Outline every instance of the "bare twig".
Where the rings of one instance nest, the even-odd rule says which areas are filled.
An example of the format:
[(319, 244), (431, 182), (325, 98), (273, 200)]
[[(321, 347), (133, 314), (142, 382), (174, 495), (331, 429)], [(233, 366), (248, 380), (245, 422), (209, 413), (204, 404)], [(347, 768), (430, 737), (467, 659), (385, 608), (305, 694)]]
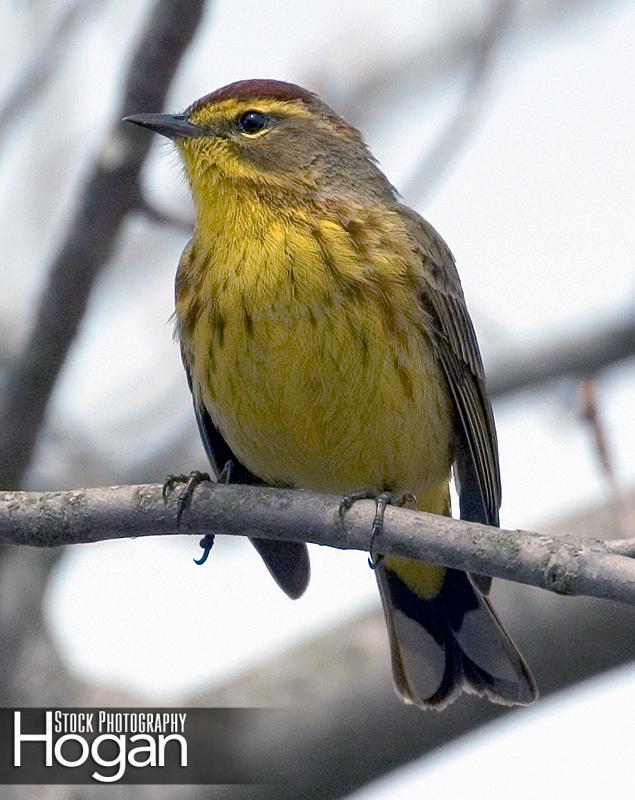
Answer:
[(592, 436), (595, 453), (602, 472), (611, 491), (617, 498), (621, 493), (621, 489), (618, 484), (608, 441), (606, 430), (600, 414), (597, 381), (596, 377), (586, 377), (581, 380), (578, 389), (578, 393), (581, 419), (587, 424)]
[(606, 549), (611, 552), (631, 558), (635, 558), (635, 539), (630, 537), (623, 539), (616, 539), (606, 542)]
[(472, 132), (482, 113), (486, 96), (490, 86), (495, 63), (514, 7), (514, 0), (494, 0), (490, 16), (476, 47), (466, 88), (455, 112), (432, 146), (415, 166), (409, 179), (403, 190), (403, 194), (412, 204), (420, 203), (436, 185)]
[[(210, 484), (200, 489), (179, 530), (176, 524), (175, 503), (163, 504), (160, 485), (125, 486), (48, 493), (0, 492), (0, 539), (2, 543), (48, 547), (121, 538), (177, 533), (246, 535), (278, 540), (302, 540), (344, 549), (367, 550), (374, 504), (367, 501), (356, 504), (341, 521), (338, 515), (339, 497), (308, 492), (255, 487)], [(381, 538), (381, 552), (391, 552), (472, 572), (525, 583), (562, 594), (596, 596), (635, 605), (635, 561), (611, 551), (600, 539), (567, 540), (519, 530), (511, 531), (398, 508), (388, 508)]]
[[(111, 253), (124, 216), (138, 205), (140, 168), (150, 147), (150, 136), (117, 122), (108, 136), (92, 170), (69, 227), (69, 232), (50, 268), (48, 282), (37, 311), (35, 324), (23, 354), (9, 373), (7, 390), (0, 411), (0, 485), (10, 488), (19, 485), (28, 466), (52, 391), (85, 311), (94, 281)], [(160, 109), (180, 60), (195, 33), (203, 12), (204, 0), (157, 0), (130, 65), (117, 119), (140, 109)]]
[(624, 537), (628, 537), (631, 532), (631, 510), (629, 506), (629, 499), (623, 487), (618, 478), (614, 465), (614, 461), (608, 435), (600, 412), (597, 379), (593, 377), (582, 378), (578, 388), (578, 395), (580, 406), (580, 414), (590, 433), (595, 456), (610, 493), (615, 516), (615, 523)]

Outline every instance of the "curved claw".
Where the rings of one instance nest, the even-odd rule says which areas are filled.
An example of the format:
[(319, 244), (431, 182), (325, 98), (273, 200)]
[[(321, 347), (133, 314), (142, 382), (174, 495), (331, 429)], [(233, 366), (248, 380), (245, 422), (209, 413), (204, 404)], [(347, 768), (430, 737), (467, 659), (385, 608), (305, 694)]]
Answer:
[(182, 515), (189, 504), (196, 488), (203, 482), (211, 481), (208, 473), (197, 471), (193, 471), (187, 476), (176, 475), (172, 477), (185, 479), (177, 482), (184, 482), (185, 485), (178, 498), (177, 517), (176, 516), (177, 530), (180, 526)]
[(409, 505), (416, 507), (417, 502), (417, 498), (415, 494), (411, 492), (405, 492), (396, 500), (395, 505), (399, 507), (403, 507)]
[(380, 555), (376, 557), (373, 552), (375, 540), (383, 530), (385, 510), (387, 506), (392, 500), (392, 495), (388, 492), (382, 492), (375, 497), (375, 501), (376, 505), (375, 514), (372, 525), (369, 543), (369, 562), (374, 570), (383, 556)]
[(225, 463), (222, 470), (218, 476), (217, 481), (219, 483), (229, 484), (231, 480), (231, 475), (234, 468), (234, 464), (233, 460), (229, 459)]
[(371, 489), (362, 489), (350, 493), (343, 496), (339, 504), (338, 511), (340, 522), (343, 522), (346, 511), (350, 510), (355, 503), (361, 500), (370, 499), (375, 499), (378, 495), (378, 491)]
[(388, 505), (392, 504), (399, 507), (403, 507), (407, 505), (412, 505), (416, 507), (417, 499), (415, 495), (411, 492), (405, 492), (394, 501), (389, 492), (379, 493), (375, 498), (376, 504), (376, 510), (371, 531), (369, 546), (369, 554), (368, 563), (370, 568), (375, 570), (384, 557), (383, 554), (374, 555), (373, 551), (375, 538), (380, 534), (383, 528), (385, 510)]
[[(180, 473), (167, 475), (162, 488), (162, 497), (166, 504), (168, 500), (168, 496), (177, 484), (185, 484), (178, 496), (176, 522), (178, 530), (184, 512), (188, 506), (198, 485), (203, 482), (211, 482), (210, 474), (204, 472), (192, 471), (187, 475)], [(200, 566), (205, 563), (214, 544), (214, 535), (208, 534), (201, 539), (199, 544), (203, 551), (202, 555), (197, 559), (193, 559), (194, 563)], [(229, 482), (233, 463), (229, 460), (225, 465), (219, 477), (219, 481)]]
[(182, 473), (176, 473), (172, 474), (168, 474), (164, 481), (162, 489), (162, 496), (163, 502), (167, 504), (169, 495), (177, 484), (182, 483), (186, 483), (188, 479), (188, 476)]
[(199, 559), (193, 559), (194, 563), (200, 566), (205, 563), (211, 551), (214, 544), (214, 535), (207, 534), (200, 540), (199, 545), (203, 550), (203, 554), (201, 555)]
[(352, 506), (353, 502), (350, 496), (346, 494), (341, 500), (338, 507), (338, 514), (340, 522), (344, 522), (344, 518), (346, 513)]
[(343, 523), (345, 514), (358, 500), (371, 499), (375, 500), (376, 507), (369, 540), (369, 556), (368, 563), (371, 569), (376, 569), (383, 558), (382, 554), (375, 555), (374, 550), (375, 539), (382, 532), (386, 507), (390, 504), (401, 506), (409, 504), (416, 504), (416, 496), (410, 492), (404, 492), (398, 499), (394, 500), (390, 491), (379, 491), (371, 489), (362, 489), (343, 496), (338, 507), (339, 519)]

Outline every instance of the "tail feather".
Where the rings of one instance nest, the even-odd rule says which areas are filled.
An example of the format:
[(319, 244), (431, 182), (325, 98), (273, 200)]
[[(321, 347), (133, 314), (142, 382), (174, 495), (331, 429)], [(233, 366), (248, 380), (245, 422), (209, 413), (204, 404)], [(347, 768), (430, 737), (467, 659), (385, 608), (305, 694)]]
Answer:
[(397, 691), (405, 700), (422, 707), (444, 708), (463, 690), (486, 696), (494, 702), (509, 705), (529, 705), (537, 699), (537, 689), (521, 655), (503, 628), (489, 602), (479, 591), (465, 573), (388, 555), (378, 566), (376, 571), (390, 637), (394, 678)]
[(310, 579), (310, 563), (307, 545), (301, 542), (285, 542), (255, 538), (251, 538), (251, 542), (260, 555), (272, 576), (280, 588), (292, 599), (297, 599), (303, 594), (307, 587)]

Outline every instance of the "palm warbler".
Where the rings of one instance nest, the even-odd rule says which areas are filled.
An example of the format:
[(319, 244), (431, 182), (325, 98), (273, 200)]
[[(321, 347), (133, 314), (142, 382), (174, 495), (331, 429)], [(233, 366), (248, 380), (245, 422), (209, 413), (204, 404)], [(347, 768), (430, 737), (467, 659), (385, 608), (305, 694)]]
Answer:
[[(350, 494), (347, 503), (363, 488), (381, 496), (414, 493), (419, 509), (449, 515), (449, 481), (453, 464), (460, 489), (460, 512), (464, 519), (497, 525), (501, 493), (496, 434), (479, 350), (451, 251), (430, 224), (400, 202), (358, 133), (315, 95), (295, 85), (271, 80), (248, 80), (228, 85), (198, 100), (180, 115), (141, 114), (126, 118), (176, 142), (196, 205), (195, 231), (180, 260), (176, 280), (177, 331), (203, 442), (216, 475), (225, 462), (233, 461), (232, 480)], [(447, 705), (463, 688), (504, 704), (530, 704), (538, 695), (527, 667), (487, 601), (488, 579), (388, 554), (376, 561), (376, 571), (388, 629), (395, 686), (403, 699), (423, 707)], [(292, 598), (301, 595), (309, 580), (309, 563), (305, 544), (253, 541), (273, 576)]]

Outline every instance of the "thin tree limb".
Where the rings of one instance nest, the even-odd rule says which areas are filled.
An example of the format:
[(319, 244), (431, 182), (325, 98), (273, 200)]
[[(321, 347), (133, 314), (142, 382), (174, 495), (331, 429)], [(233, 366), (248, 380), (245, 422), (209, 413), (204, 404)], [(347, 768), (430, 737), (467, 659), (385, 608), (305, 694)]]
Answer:
[[(288, 727), (285, 731), (255, 729), (250, 736), (238, 737), (232, 742), (238, 764), (244, 752), (272, 760), (283, 779), (287, 773), (297, 781), (288, 785), (251, 787), (237, 794), (234, 787), (200, 787), (202, 791), (184, 795), (190, 800), (295, 800), (306, 797), (335, 800), (406, 763), (428, 754), (504, 714), (531, 715), (531, 710), (505, 708), (465, 695), (442, 713), (426, 713), (400, 702), (393, 691), (385, 625), (378, 605), (294, 646), (288, 647), (223, 679), (223, 683), (172, 700), (170, 704), (192, 706), (269, 706), (289, 708)], [(506, 626), (531, 665), (543, 698), (556, 691), (635, 659), (634, 609), (589, 598), (565, 598), (515, 583), (497, 582), (494, 586), (494, 603)], [(5, 697), (5, 705), (74, 706), (131, 706), (147, 704), (147, 698), (124, 696), (109, 687), (80, 684), (56, 666), (53, 651), (42, 651), (40, 642), (13, 672), (11, 691)], [(35, 572), (9, 564), (0, 574), (0, 585), (9, 584), (8, 602), (0, 605), (0, 613), (16, 625), (38, 586), (46, 577), (43, 562), (50, 553), (25, 547), (8, 549), (31, 559)], [(579, 512), (544, 528), (548, 534), (586, 537), (611, 526), (611, 509), (605, 504)], [(75, 800), (93, 800), (100, 787), (77, 787)], [(147, 798), (166, 800), (172, 797), (169, 787), (153, 787)], [(9, 600), (20, 597), (19, 606)], [(33, 800), (27, 793), (20, 800)]]
[(606, 549), (610, 552), (622, 555), (631, 558), (635, 558), (635, 539), (631, 538), (627, 538), (623, 539), (616, 539), (606, 542)]
[(578, 387), (578, 398), (580, 410), (580, 416), (590, 436), (593, 450), (599, 468), (605, 480), (615, 512), (615, 525), (619, 529), (621, 537), (629, 537), (631, 532), (631, 510), (629, 506), (629, 499), (619, 478), (615, 465), (614, 453), (600, 408), (598, 382), (596, 375), (582, 378)]
[(203, 13), (204, 0), (157, 0), (131, 62), (116, 122), (94, 164), (69, 226), (69, 231), (49, 270), (48, 282), (36, 313), (35, 324), (23, 353), (9, 371), (6, 395), (0, 408), (0, 485), (10, 488), (18, 486), (29, 464), (52, 391), (83, 317), (96, 277), (111, 255), (123, 218), (138, 205), (140, 170), (150, 147), (150, 137), (119, 122), (122, 116), (139, 110), (161, 108), (181, 58), (193, 38)]
[[(176, 523), (176, 497), (164, 504), (160, 485), (125, 486), (44, 493), (0, 492), (0, 543), (49, 547), (140, 536), (186, 534), (224, 534), (284, 540), (301, 540), (343, 549), (367, 550), (374, 503), (366, 501), (358, 503), (339, 520), (339, 497), (302, 491), (234, 485), (207, 484), (199, 489), (179, 528)], [(400, 508), (387, 508), (380, 546), (382, 551), (540, 587), (559, 594), (593, 596), (635, 605), (635, 560), (612, 551), (601, 539), (564, 539), (521, 530), (506, 530)]]

